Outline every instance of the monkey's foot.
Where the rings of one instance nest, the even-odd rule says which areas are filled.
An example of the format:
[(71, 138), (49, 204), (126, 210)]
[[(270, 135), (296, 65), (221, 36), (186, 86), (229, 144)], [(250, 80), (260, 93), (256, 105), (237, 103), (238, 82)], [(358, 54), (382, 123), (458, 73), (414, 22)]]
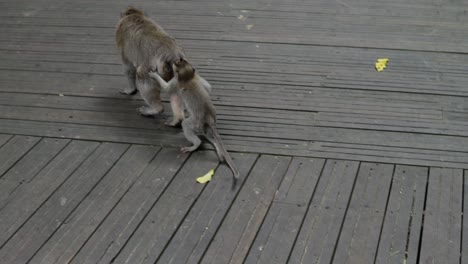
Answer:
[(150, 107), (146, 106), (143, 106), (137, 109), (137, 110), (140, 115), (145, 116), (155, 116), (160, 114), (164, 112), (164, 108), (160, 107), (162, 108), (160, 110), (156, 110)]
[(173, 127), (180, 127), (181, 125), (182, 120), (174, 120), (170, 121), (166, 121), (165, 124), (166, 126)]
[(195, 151), (198, 147), (193, 146), (191, 147), (183, 147), (179, 150), (181, 150), (181, 152), (186, 153)]
[(120, 90), (119, 93), (127, 95), (133, 95), (137, 93), (139, 91), (136, 89), (126, 88), (128, 89)]

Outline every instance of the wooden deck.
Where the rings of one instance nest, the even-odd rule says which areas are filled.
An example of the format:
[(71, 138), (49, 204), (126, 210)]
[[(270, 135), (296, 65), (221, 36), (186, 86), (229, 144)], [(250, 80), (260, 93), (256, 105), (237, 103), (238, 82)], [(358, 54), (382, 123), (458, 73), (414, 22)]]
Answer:
[[(19, 0), (1, 2), (0, 27), (0, 264), (115, 263), (352, 263), (468, 263), (468, 218), (462, 216), (468, 205), (468, 118), (468, 3), (460, 0), (376, 0), (260, 0), (132, 1), (133, 5), (142, 8), (180, 42), (199, 71), (213, 86), (212, 97), (218, 110), (220, 132), (243, 176), (236, 190), (231, 190), (231, 174), (208, 146), (190, 155), (180, 153), (177, 147), (187, 144), (180, 130), (165, 127), (163, 123), (170, 113), (151, 119), (138, 116), (135, 109), (143, 103), (139, 96), (124, 97), (117, 92), (127, 85), (113, 41), (114, 27), (127, 1)], [(216, 168), (214, 179), (207, 184), (197, 184), (194, 179)], [(391, 60), (383, 72), (374, 71), (374, 61), (386, 56)]]

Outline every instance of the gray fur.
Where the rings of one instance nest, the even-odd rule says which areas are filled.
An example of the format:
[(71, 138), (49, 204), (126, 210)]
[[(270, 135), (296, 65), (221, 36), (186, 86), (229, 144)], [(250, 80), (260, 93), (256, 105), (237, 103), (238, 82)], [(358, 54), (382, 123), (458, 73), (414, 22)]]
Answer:
[[(167, 81), (174, 77), (171, 66), (173, 62), (181, 58), (185, 58), (185, 54), (183, 50), (176, 42), (174, 38), (170, 36), (158, 25), (139, 10), (130, 6), (122, 15), (117, 27), (115, 38), (117, 48), (119, 49), (127, 78), (129, 83), (129, 87), (120, 93), (131, 95), (139, 91), (148, 106), (139, 108), (140, 114), (147, 116), (154, 116), (164, 111), (161, 101), (160, 96), (161, 89), (159, 85), (148, 77), (147, 73), (151, 70), (156, 71)], [(171, 106), (174, 114), (174, 118), (172, 122), (168, 122), (167, 125), (178, 125), (184, 119), (182, 100), (175, 94), (170, 94), (171, 102)]]
[[(208, 141), (214, 145), (218, 156), (221, 162), (226, 162), (233, 174), (234, 187), (240, 175), (238, 170), (227, 151), (221, 139), (216, 127), (216, 111), (210, 97), (209, 91), (211, 87), (207, 81), (202, 78), (193, 70), (192, 77), (188, 79), (184, 77), (184, 81), (179, 80), (181, 79), (178, 73), (178, 66), (174, 65), (175, 77), (167, 83), (157, 72), (150, 72), (149, 76), (159, 83), (160, 87), (173, 93), (177, 92), (181, 97), (189, 113), (189, 117), (182, 121), (182, 126), (186, 139), (194, 145), (187, 147), (180, 149), (184, 152), (190, 152), (194, 151), (200, 146), (201, 142), (199, 135), (203, 135)], [(185, 62), (191, 69), (191, 65), (187, 62)]]

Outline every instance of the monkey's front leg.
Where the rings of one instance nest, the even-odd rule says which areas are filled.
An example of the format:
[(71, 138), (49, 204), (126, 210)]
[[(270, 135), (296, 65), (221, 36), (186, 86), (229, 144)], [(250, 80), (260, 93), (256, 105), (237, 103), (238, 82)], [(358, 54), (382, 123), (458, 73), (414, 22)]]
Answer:
[(182, 147), (181, 150), (183, 153), (195, 151), (201, 145), (201, 141), (199, 137), (196, 135), (195, 130), (194, 121), (192, 117), (189, 117), (189, 118), (182, 121), (182, 126), (184, 134), (187, 140), (193, 143), (193, 146), (187, 147)]

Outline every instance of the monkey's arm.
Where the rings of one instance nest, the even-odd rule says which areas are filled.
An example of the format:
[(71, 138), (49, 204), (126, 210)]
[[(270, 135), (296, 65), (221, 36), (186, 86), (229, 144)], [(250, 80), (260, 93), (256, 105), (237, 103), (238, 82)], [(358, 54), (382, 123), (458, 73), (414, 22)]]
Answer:
[(211, 86), (204, 78), (200, 77), (200, 80), (202, 84), (209, 93), (211, 93), (212, 88)]
[(171, 79), (168, 84), (157, 72), (149, 72), (149, 76), (153, 79), (158, 82), (159, 86), (163, 89), (167, 91), (168, 90), (172, 90), (172, 89), (174, 86), (175, 82), (175, 78)]

